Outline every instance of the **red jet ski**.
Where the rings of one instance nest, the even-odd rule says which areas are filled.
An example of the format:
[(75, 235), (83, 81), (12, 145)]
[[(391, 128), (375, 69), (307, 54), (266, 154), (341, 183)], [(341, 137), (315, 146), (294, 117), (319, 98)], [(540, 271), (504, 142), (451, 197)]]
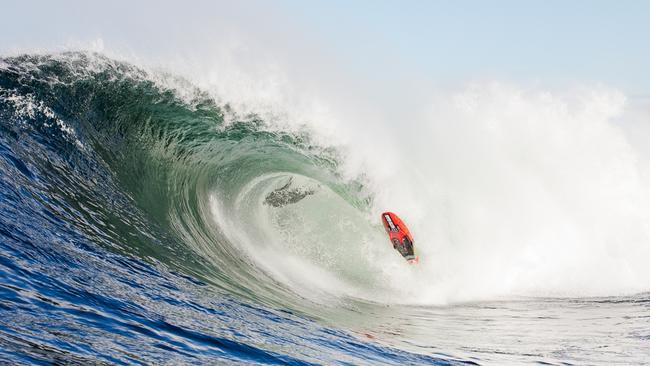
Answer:
[(384, 227), (395, 249), (406, 259), (409, 264), (415, 264), (419, 262), (419, 258), (415, 255), (413, 243), (413, 238), (408, 228), (398, 216), (391, 212), (383, 212), (381, 216)]

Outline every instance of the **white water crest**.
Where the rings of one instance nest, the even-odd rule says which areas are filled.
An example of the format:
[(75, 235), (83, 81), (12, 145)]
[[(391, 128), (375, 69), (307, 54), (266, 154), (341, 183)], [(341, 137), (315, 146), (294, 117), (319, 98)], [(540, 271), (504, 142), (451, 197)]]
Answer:
[[(281, 239), (308, 247), (292, 252), (292, 258), (300, 258), (301, 253), (328, 252), (319, 263), (311, 254), (307, 261), (322, 272), (307, 274), (296, 264), (295, 273), (281, 260), (275, 268), (282, 268), (282, 278), (294, 277), (305, 281), (304, 290), (327, 288), (328, 292), (382, 302), (433, 304), (524, 296), (562, 296), (573, 297), (619, 295), (650, 291), (650, 268), (645, 264), (650, 255), (650, 193), (647, 182), (648, 161), (640, 146), (632, 145), (630, 103), (621, 92), (602, 86), (574, 87), (561, 90), (493, 82), (474, 83), (457, 90), (431, 93), (420, 106), (404, 111), (403, 118), (394, 119), (396, 106), (386, 107), (386, 115), (381, 117), (382, 105), (373, 110), (368, 103), (360, 103), (358, 110), (337, 99), (300, 93), (287, 82), (282, 95), (248, 101), (250, 105), (274, 105), (273, 110), (288, 110), (278, 129), (306, 128), (310, 130), (315, 140), (338, 149), (342, 159), (340, 171), (344, 177), (360, 179), (373, 199), (371, 207), (363, 213), (365, 220), (349, 236), (344, 226), (323, 228), (319, 236), (304, 228), (317, 227), (331, 218), (322, 215), (340, 215), (342, 222), (350, 221), (350, 210), (342, 200), (337, 208), (294, 212), (295, 226), (283, 225)], [(379, 213), (388, 209), (400, 214), (412, 230), (421, 259), (419, 266), (408, 266), (391, 249), (379, 223)], [(348, 262), (349, 253), (329, 242), (332, 237), (341, 238), (356, 258)], [(320, 196), (316, 195), (286, 209), (302, 210)], [(293, 114), (284, 101), (298, 101), (299, 115)], [(344, 271), (334, 271), (332, 263), (355, 266)], [(336, 280), (346, 284), (338, 291), (331, 289)], [(317, 106), (311, 119), (309, 106)], [(349, 286), (353, 269), (356, 280)], [(635, 123), (648, 115), (642, 114)]]

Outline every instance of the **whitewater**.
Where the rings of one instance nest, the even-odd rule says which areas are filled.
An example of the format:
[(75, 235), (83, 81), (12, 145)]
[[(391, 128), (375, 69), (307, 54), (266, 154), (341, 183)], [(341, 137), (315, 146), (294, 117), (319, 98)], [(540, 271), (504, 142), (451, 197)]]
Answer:
[[(429, 93), (419, 107), (398, 112), (380, 104), (371, 107), (318, 98), (266, 75), (263, 84), (235, 71), (201, 74), (174, 67), (163, 69), (132, 60), (86, 51), (25, 53), (0, 58), (0, 363), (13, 364), (482, 364), (641, 364), (650, 362), (650, 196), (648, 152), (643, 149), (648, 107), (603, 84), (556, 89), (485, 80)], [(396, 212), (409, 224), (421, 261), (410, 267), (388, 242), (378, 215), (387, 209)]]

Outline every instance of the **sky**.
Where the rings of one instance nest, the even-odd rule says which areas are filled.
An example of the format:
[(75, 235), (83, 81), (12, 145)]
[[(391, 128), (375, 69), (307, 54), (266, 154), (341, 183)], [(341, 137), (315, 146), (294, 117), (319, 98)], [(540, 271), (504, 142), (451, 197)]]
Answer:
[(0, 25), (0, 54), (6, 55), (37, 50), (57, 50), (102, 45), (102, 49), (163, 64), (170, 58), (191, 59), (214, 57), (224, 47), (250, 57), (273, 60), (300, 74), (323, 75), (313, 83), (331, 81), (331, 73), (343, 73), (347, 77), (363, 79), (375, 86), (400, 80), (404, 85), (460, 83), (476, 79), (494, 79), (548, 84), (601, 83), (620, 89), (630, 96), (649, 96), (650, 74), (645, 70), (650, 63), (650, 49), (647, 45), (650, 34), (650, 1), (555, 1), (311, 1), (289, 0), (265, 1), (91, 1), (27, 1), (4, 3)]

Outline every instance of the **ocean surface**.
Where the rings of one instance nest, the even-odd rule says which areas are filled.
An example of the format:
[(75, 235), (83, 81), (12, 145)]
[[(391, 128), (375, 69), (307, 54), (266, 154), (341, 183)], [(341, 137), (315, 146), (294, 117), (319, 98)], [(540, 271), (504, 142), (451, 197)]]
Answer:
[[(421, 264), (409, 267), (390, 246), (377, 215), (382, 197), (371, 177), (359, 174), (353, 180), (341, 172), (348, 152), (323, 144), (306, 129), (285, 128), (254, 113), (244, 114), (176, 75), (150, 70), (95, 53), (73, 52), (52, 54), (30, 54), (0, 58), (0, 364), (128, 365), (179, 364), (366, 365), (503, 365), (538, 364), (561, 365), (619, 365), (650, 364), (650, 305), (647, 232), (635, 229), (647, 216), (628, 207), (588, 210), (579, 198), (572, 201), (575, 226), (590, 228), (577, 233), (562, 224), (528, 240), (516, 209), (498, 219), (515, 224), (512, 233), (482, 230), (492, 242), (529, 243), (520, 251), (495, 243), (490, 251), (475, 250), (471, 235), (487, 218), (483, 209), (464, 210), (461, 225), (456, 200), (431, 201), (433, 210), (445, 209), (447, 221), (437, 218), (438, 227), (430, 236), (421, 209), (398, 213), (408, 220), (411, 215)], [(602, 212), (626, 212), (628, 219), (611, 225), (612, 235), (591, 218)], [(549, 252), (535, 250), (537, 242), (556, 243), (561, 233), (574, 241)], [(587, 255), (576, 249), (591, 239), (585, 232), (608, 239)], [(450, 166), (439, 170), (461, 188), (460, 174)], [(430, 245), (445, 242), (456, 243), (453, 261), (443, 248)], [(643, 202), (618, 192), (611, 202)], [(558, 192), (570, 192), (560, 180), (546, 180)], [(621, 150), (594, 137), (600, 150)], [(531, 218), (530, 228), (551, 221)], [(460, 136), (463, 123), (447, 136)], [(467, 155), (449, 154), (459, 158), (459, 164), (469, 160)], [(610, 164), (625, 167), (626, 159), (617, 159)], [(444, 190), (442, 178), (431, 189)], [(465, 189), (463, 198), (479, 193)], [(587, 273), (577, 262), (589, 265)], [(561, 132), (552, 141), (563, 141)]]

